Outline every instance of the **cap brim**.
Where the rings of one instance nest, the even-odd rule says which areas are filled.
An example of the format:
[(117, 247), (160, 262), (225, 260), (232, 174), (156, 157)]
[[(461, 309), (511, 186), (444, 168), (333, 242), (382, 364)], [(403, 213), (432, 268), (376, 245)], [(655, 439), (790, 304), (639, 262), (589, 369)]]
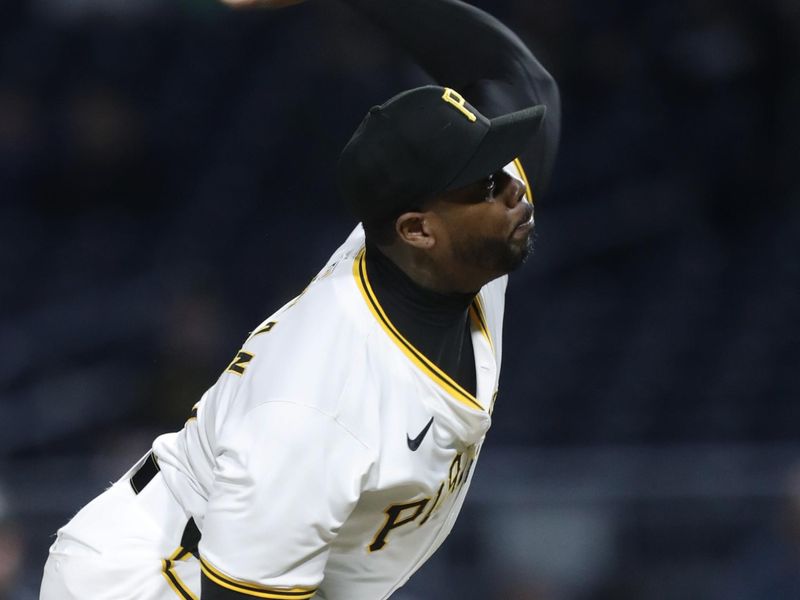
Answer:
[(444, 191), (455, 189), (477, 182), (496, 172), (521, 155), (540, 128), (546, 112), (546, 105), (537, 105), (519, 111), (500, 116), (490, 120), (490, 127), (477, 149), (460, 173), (447, 185)]

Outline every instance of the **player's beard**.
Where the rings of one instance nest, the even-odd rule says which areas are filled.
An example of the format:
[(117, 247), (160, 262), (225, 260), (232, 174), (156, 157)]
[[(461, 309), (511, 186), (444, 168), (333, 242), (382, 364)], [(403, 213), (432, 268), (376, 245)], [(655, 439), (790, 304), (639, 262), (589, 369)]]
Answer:
[(456, 258), (474, 267), (478, 267), (499, 275), (506, 274), (519, 268), (533, 251), (534, 231), (532, 227), (527, 236), (521, 239), (507, 238), (470, 236), (463, 239), (453, 245), (453, 252)]

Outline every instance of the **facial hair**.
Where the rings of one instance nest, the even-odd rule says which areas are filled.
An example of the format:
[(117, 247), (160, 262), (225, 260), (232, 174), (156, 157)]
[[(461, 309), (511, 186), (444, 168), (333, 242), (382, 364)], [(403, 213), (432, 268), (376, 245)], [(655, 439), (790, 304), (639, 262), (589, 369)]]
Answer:
[(517, 241), (510, 238), (484, 237), (472, 236), (465, 238), (453, 246), (453, 253), (458, 260), (479, 268), (502, 275), (515, 270), (521, 266), (532, 252), (533, 248), (533, 229), (523, 240)]

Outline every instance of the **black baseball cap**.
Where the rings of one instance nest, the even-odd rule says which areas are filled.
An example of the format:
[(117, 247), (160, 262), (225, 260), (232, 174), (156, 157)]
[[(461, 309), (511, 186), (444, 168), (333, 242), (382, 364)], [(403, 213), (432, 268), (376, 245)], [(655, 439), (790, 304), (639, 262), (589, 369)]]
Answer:
[(519, 156), (539, 129), (545, 114), (545, 106), (537, 105), (490, 119), (486, 118), (457, 92), (449, 88), (429, 85), (402, 92), (381, 105), (372, 107), (343, 150), (338, 163), (337, 176), (340, 192), (354, 216), (364, 221), (395, 217), (405, 210), (420, 209), (422, 203), (444, 192), (476, 182), (497, 171)]

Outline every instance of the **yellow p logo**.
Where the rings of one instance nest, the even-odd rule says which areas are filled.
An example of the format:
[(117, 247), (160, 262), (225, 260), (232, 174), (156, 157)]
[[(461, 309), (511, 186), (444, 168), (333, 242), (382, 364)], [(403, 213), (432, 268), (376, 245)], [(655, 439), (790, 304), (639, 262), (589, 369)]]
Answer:
[(444, 92), (442, 99), (453, 106), (468, 118), (471, 122), (475, 122), (477, 118), (474, 113), (473, 113), (465, 107), (465, 99), (456, 91), (450, 88), (444, 88)]

